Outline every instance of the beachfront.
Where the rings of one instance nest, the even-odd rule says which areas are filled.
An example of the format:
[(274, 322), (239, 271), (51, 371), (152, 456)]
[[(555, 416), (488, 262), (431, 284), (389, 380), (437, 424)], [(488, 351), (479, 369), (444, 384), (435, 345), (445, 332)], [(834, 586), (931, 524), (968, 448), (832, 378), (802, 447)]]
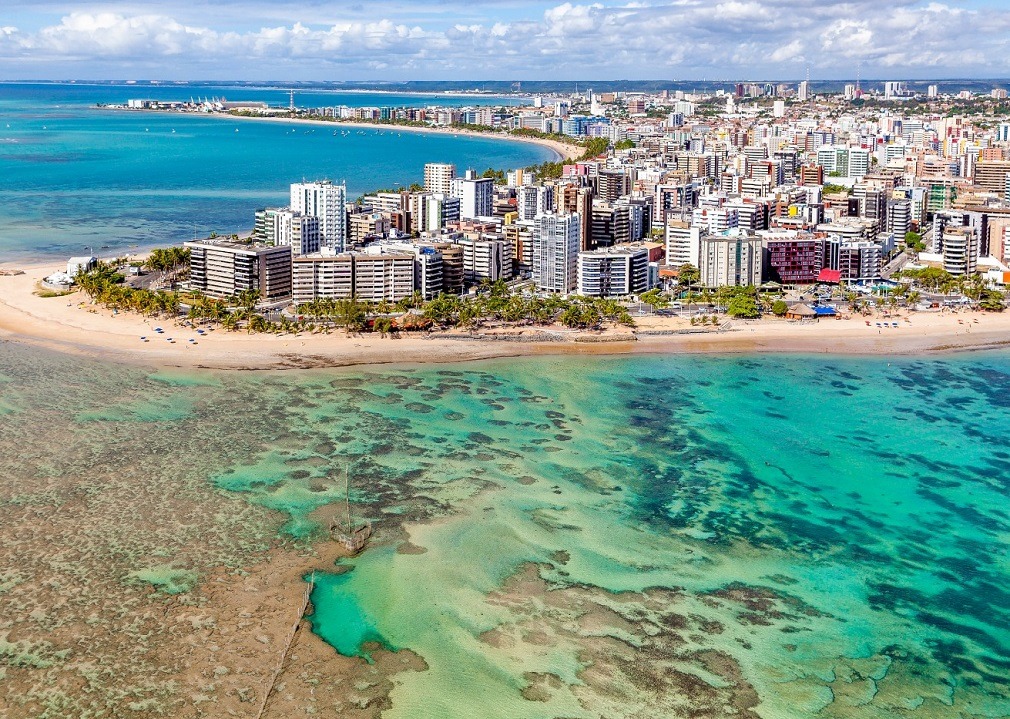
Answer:
[(220, 112), (205, 113), (177, 112), (157, 110), (122, 110), (129, 113), (144, 112), (160, 114), (171, 112), (171, 114), (192, 117), (210, 117), (229, 120), (261, 122), (279, 124), (300, 124), (359, 130), (370, 130), (390, 134), (402, 132), (495, 139), (536, 145), (550, 149), (556, 156), (556, 160), (576, 160), (583, 156), (585, 148), (579, 144), (563, 142), (557, 139), (514, 135), (489, 129), (485, 132), (453, 126), (432, 126), (422, 127), (389, 123), (352, 121), (354, 120), (324, 120), (295, 117), (254, 116)]
[[(126, 312), (115, 313), (92, 303), (82, 291), (58, 298), (35, 295), (40, 279), (58, 268), (50, 262), (19, 266), (25, 274), (0, 276), (0, 336), (51, 349), (107, 359), (150, 365), (231, 369), (270, 369), (328, 367), (397, 363), (440, 363), (525, 355), (665, 353), (830, 353), (854, 355), (894, 355), (993, 348), (1010, 344), (1010, 314), (978, 313), (907, 313), (889, 319), (887, 328), (878, 319), (858, 317), (801, 322), (772, 319), (728, 322), (723, 329), (699, 332), (684, 318), (652, 316), (637, 317), (634, 340), (625, 329), (592, 334), (555, 328), (559, 341), (498, 341), (488, 338), (431, 339), (422, 334), (403, 333), (395, 340), (372, 333), (348, 336), (342, 330), (327, 334), (256, 334), (218, 329), (202, 334), (174, 319), (149, 318)], [(541, 327), (526, 332), (539, 335)]]

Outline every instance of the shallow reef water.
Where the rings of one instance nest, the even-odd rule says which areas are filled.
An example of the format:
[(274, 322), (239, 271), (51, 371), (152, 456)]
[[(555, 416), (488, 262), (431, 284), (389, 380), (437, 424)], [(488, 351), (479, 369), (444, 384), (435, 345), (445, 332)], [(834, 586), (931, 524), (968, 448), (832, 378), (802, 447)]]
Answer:
[[(62, 432), (84, 432), (115, 423), (118, 442), (142, 442), (144, 433), (186, 422), (191, 432), (240, 435), (245, 425), (259, 434), (249, 452), (207, 464), (206, 482), (278, 517), (280, 532), (304, 538), (320, 537), (331, 517), (342, 518), (347, 475), (352, 513), (377, 528), (369, 550), (315, 579), (313, 630), (342, 654), (370, 661), (375, 652), (408, 649), (423, 658), (427, 670), (398, 674), (385, 717), (997, 717), (1010, 715), (1010, 569), (1008, 559), (1010, 470), (1010, 358), (1003, 353), (929, 358), (731, 357), (532, 358), (459, 365), (277, 373), (135, 373), (131, 390), (101, 404), (92, 401), (103, 367), (70, 359), (79, 381), (64, 387)], [(31, 404), (45, 384), (29, 364), (0, 361), (2, 421), (32, 422)]]

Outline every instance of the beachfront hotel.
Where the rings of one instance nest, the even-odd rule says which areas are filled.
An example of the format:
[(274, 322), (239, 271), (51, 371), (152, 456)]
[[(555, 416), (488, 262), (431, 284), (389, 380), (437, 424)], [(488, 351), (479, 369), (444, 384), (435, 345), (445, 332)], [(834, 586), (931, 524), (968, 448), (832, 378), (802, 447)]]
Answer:
[(343, 299), (354, 297), (364, 301), (380, 302), (384, 300), (394, 302), (411, 296), (415, 289), (415, 255), (406, 253), (355, 253), (332, 255), (316, 254), (294, 258), (291, 266), (293, 299), (294, 305), (303, 304), (320, 298)]
[(701, 284), (707, 287), (760, 285), (762, 280), (762, 238), (748, 231), (734, 228), (719, 234), (709, 234), (702, 237), (700, 251), (700, 264)]
[(604, 247), (593, 250), (580, 252), (578, 256), (578, 294), (587, 296), (617, 298), (644, 292), (649, 288), (649, 249), (643, 244)]
[(289, 297), (291, 293), (292, 252), (290, 247), (238, 243), (225, 240), (205, 240), (184, 243), (184, 247), (190, 250), (190, 288), (211, 297), (219, 298), (232, 297), (244, 291), (258, 291), (262, 300), (277, 300)]
[(532, 278), (537, 288), (546, 291), (566, 294), (576, 289), (578, 255), (580, 248), (580, 217), (576, 214), (560, 215), (547, 212), (534, 220), (532, 243)]

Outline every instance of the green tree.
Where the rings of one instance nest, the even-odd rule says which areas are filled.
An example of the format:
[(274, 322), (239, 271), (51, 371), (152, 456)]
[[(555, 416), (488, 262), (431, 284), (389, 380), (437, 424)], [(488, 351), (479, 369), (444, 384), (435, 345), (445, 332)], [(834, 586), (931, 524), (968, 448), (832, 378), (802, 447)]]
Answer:
[(982, 291), (979, 304), (980, 309), (991, 312), (1002, 312), (1005, 308), (1005, 298), (1002, 292), (991, 289), (986, 289)]
[(380, 337), (385, 337), (392, 332), (394, 328), (394, 324), (392, 319), (387, 317), (377, 317), (373, 323), (373, 330), (380, 333)]
[(784, 316), (788, 311), (788, 307), (787, 303), (783, 300), (780, 299), (775, 301), (772, 305), (771, 309), (773, 314), (780, 317)]
[(700, 270), (690, 263), (685, 263), (679, 268), (678, 275), (678, 284), (685, 287), (692, 287), (700, 281)]
[(752, 296), (742, 294), (738, 294), (728, 301), (727, 314), (732, 317), (750, 319), (759, 317), (760, 314), (756, 299)]
[(654, 288), (640, 295), (640, 301), (652, 307), (653, 311), (669, 307), (670, 302), (667, 296), (659, 290)]
[(334, 312), (334, 318), (337, 325), (342, 327), (349, 333), (358, 332), (365, 328), (367, 319), (367, 311), (365, 305), (358, 300), (356, 296), (352, 296), (351, 298), (339, 300), (335, 303)]

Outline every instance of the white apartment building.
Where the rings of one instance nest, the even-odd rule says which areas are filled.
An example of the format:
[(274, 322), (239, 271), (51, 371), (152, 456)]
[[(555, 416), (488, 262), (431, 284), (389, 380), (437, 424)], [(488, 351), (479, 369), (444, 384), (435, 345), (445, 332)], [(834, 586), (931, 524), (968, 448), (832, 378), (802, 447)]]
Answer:
[(424, 186), (426, 192), (447, 195), (452, 194), (452, 182), (456, 177), (456, 169), (455, 165), (444, 163), (427, 163), (424, 167)]
[(494, 190), (494, 181), (490, 178), (477, 178), (472, 171), (467, 171), (466, 178), (457, 178), (452, 181), (452, 195), (460, 200), (460, 218), (466, 220), (492, 216), (493, 212)]
[(950, 227), (943, 232), (942, 241), (942, 247), (943, 269), (953, 275), (962, 276), (973, 274), (977, 269), (979, 254), (979, 241), (974, 228), (967, 226), (961, 227)]
[(461, 238), (455, 242), (463, 248), (463, 264), (464, 280), (466, 284), (478, 284), (486, 280), (493, 282), (501, 279), (506, 281), (512, 279), (512, 245), (503, 239), (485, 238), (477, 239)]
[(411, 201), (414, 227), (419, 233), (436, 233), (450, 223), (460, 221), (460, 198), (438, 193), (431, 194), (426, 193), (413, 196)]
[(190, 287), (208, 296), (221, 298), (234, 296), (244, 291), (257, 290), (263, 300), (281, 299), (291, 294), (292, 256), (290, 248), (252, 244), (235, 243), (225, 240), (207, 240), (183, 243), (190, 252)]
[(359, 299), (374, 302), (388, 301), (395, 302), (411, 296), (414, 290), (414, 273), (415, 257), (409, 254), (355, 254), (353, 266), (354, 293)]
[(295, 258), (292, 264), (292, 291), (294, 304), (299, 305), (321, 298), (334, 299), (348, 299), (354, 294), (353, 285), (353, 259), (350, 254), (328, 255), (315, 254)]
[(707, 287), (761, 285), (763, 257), (762, 239), (758, 236), (741, 229), (732, 229), (722, 234), (708, 234), (702, 237), (701, 242), (699, 267), (701, 278), (701, 284)]
[(517, 208), (520, 220), (532, 220), (540, 215), (552, 210), (554, 204), (553, 199), (553, 187), (542, 185), (536, 186), (520, 186), (517, 191)]
[(645, 292), (649, 286), (649, 256), (648, 249), (641, 245), (618, 245), (580, 252), (578, 256), (578, 294), (597, 297), (621, 297)]
[(345, 253), (337, 255), (314, 254), (295, 258), (291, 266), (292, 293), (295, 304), (302, 304), (318, 298), (346, 299), (353, 296), (365, 301), (379, 302), (385, 300), (393, 302), (411, 296), (414, 290), (414, 271), (415, 259), (413, 254), (378, 254)]
[(578, 272), (578, 256), (580, 248), (580, 219), (577, 213), (563, 215), (548, 213), (540, 216), (533, 221), (532, 256), (532, 279), (538, 289), (566, 294), (576, 289)]
[(667, 223), (666, 232), (666, 263), (677, 268), (686, 263), (698, 267), (700, 259), (701, 239), (703, 232), (703, 227), (693, 226), (686, 222), (676, 222), (672, 221)]
[(293, 183), (290, 188), (290, 210), (297, 213), (318, 218), (321, 247), (332, 253), (344, 251), (347, 237), (346, 216), (346, 187), (327, 181), (306, 183)]
[(691, 224), (710, 234), (721, 233), (739, 226), (739, 214), (737, 210), (720, 207), (700, 207), (693, 210)]
[(267, 243), (272, 245), (290, 247), (294, 256), (320, 252), (321, 242), (320, 223), (317, 217), (308, 216), (289, 210), (283, 210), (267, 210), (264, 219), (263, 226), (265, 231), (264, 238)]

